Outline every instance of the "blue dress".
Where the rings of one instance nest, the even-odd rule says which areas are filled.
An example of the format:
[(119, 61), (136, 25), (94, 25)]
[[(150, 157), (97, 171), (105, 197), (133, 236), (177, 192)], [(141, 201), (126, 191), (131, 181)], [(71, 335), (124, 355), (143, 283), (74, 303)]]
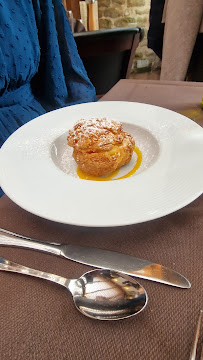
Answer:
[(81, 60), (78, 54), (77, 49), (63, 5), (61, 0), (0, 0), (0, 147), (7, 138), (18, 128), (32, 119), (54, 109), (74, 104), (88, 102), (96, 100), (95, 90), (88, 77)]

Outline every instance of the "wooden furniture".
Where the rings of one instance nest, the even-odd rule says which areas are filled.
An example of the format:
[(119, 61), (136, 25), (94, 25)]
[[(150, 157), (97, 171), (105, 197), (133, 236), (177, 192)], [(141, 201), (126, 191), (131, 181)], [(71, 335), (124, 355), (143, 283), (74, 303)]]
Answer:
[(170, 81), (144, 80), (125, 79), (119, 81), (107, 94), (102, 97), (101, 101), (125, 101), (146, 103), (163, 107), (177, 112), (192, 119), (192, 120), (203, 127), (203, 111), (200, 104), (201, 102), (203, 91), (203, 83), (196, 82)]
[(80, 0), (62, 0), (66, 11), (71, 10), (73, 14), (73, 18), (79, 20), (77, 19), (81, 19), (83, 22), (84, 27), (85, 26), (86, 30), (92, 31), (93, 30), (98, 30), (99, 28), (98, 15), (98, 2), (94, 0), (78, 1)]
[(80, 11), (79, 0), (62, 0), (65, 8), (67, 10), (72, 10), (73, 14), (73, 16), (75, 19), (79, 19), (81, 18), (80, 13)]
[(129, 77), (136, 49), (143, 36), (142, 28), (120, 28), (100, 30), (74, 34), (74, 36), (77, 46), (79, 54), (87, 71), (89, 77), (96, 89), (96, 93), (100, 96), (104, 94), (114, 86), (120, 79)]

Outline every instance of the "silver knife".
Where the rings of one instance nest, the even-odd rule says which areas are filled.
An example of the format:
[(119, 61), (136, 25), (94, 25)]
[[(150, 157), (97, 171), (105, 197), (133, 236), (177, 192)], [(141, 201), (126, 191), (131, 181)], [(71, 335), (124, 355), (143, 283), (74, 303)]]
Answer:
[(111, 251), (97, 248), (93, 248), (86, 246), (81, 246), (56, 243), (38, 240), (22, 236), (0, 228), (0, 245), (9, 246), (13, 246), (41, 251), (66, 258), (83, 264), (98, 268), (113, 270), (132, 276), (150, 280), (181, 288), (190, 288), (191, 286), (190, 282), (183, 276), (177, 272), (161, 265), (129, 255)]

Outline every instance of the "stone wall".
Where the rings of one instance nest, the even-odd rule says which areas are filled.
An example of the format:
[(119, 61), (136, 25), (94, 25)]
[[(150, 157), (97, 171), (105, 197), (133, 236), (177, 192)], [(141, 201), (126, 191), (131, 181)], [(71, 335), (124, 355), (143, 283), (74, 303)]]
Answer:
[[(155, 55), (153, 51), (147, 47), (147, 33), (149, 26), (149, 22), (150, 0), (98, 0), (99, 27), (101, 29), (107, 28), (126, 27), (134, 27), (138, 26), (144, 28), (145, 32), (144, 38), (137, 48), (134, 62), (132, 72), (137, 71), (141, 68), (142, 68), (142, 64), (148, 65), (143, 67), (144, 70), (149, 71), (151, 68), (151, 64), (155, 62)], [(146, 61), (137, 61), (139, 60), (148, 60)]]

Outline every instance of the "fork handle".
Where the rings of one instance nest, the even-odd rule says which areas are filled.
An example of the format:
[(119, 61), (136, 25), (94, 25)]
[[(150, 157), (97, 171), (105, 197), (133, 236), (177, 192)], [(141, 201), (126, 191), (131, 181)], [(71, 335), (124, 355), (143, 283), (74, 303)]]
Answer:
[(200, 332), (201, 322), (203, 312), (203, 308), (201, 311), (200, 309), (200, 315), (199, 313), (198, 321), (196, 327), (194, 339), (193, 341), (191, 350), (189, 360), (195, 360), (196, 358), (196, 353), (198, 341)]

